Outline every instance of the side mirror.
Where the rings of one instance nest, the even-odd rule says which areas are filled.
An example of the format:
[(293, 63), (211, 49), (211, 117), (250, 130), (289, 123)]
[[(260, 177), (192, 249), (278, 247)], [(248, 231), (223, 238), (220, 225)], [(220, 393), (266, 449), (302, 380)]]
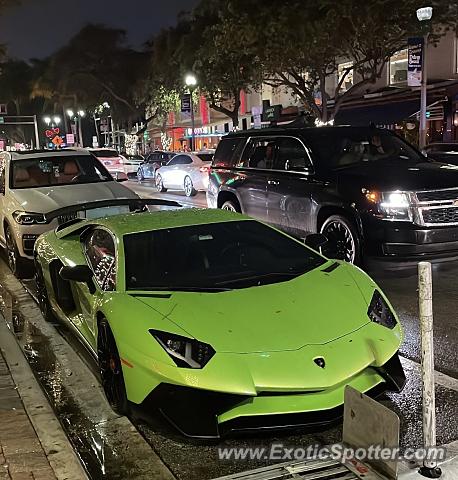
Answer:
[(304, 240), (305, 245), (306, 245), (315, 250), (317, 250), (328, 242), (328, 240), (326, 236), (320, 233), (316, 234), (311, 234), (307, 236)]
[(95, 287), (93, 281), (93, 273), (89, 266), (85, 265), (79, 265), (72, 267), (68, 266), (64, 266), (60, 268), (59, 274), (63, 280), (84, 283), (86, 283), (89, 289), (90, 293), (95, 293)]

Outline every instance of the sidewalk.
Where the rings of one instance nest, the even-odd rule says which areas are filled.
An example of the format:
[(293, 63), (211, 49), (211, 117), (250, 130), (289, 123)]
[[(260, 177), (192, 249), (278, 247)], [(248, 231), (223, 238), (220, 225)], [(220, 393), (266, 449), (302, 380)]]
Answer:
[(0, 353), (0, 480), (55, 480), (56, 478), (34, 429), (25, 410), (17, 391), (9, 369), (1, 352)]

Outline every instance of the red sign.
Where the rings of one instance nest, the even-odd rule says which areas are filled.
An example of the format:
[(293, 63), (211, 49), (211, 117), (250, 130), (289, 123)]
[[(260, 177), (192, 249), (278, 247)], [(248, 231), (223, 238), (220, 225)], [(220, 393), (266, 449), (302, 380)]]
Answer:
[(246, 92), (243, 90), (241, 90), (240, 93), (240, 113), (245, 115), (246, 111), (247, 104), (246, 99)]
[(58, 128), (54, 128), (52, 129), (46, 130), (45, 135), (46, 133), (46, 137), (51, 138), (52, 138), (60, 133), (60, 129)]
[(59, 146), (63, 144), (64, 143), (63, 139), (59, 136), (55, 136), (52, 140), (52, 142), (55, 146)]
[(209, 107), (205, 97), (201, 95), (200, 100), (200, 113), (202, 124), (202, 125), (206, 125), (210, 123), (210, 116)]
[(175, 112), (171, 111), (168, 115), (167, 124), (171, 126), (175, 125)]

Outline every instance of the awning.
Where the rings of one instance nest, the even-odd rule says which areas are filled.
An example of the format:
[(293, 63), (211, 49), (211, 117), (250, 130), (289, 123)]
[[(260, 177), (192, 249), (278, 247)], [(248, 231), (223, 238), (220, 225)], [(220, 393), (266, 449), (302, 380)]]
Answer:
[(408, 118), (419, 110), (419, 100), (411, 100), (409, 101), (388, 103), (362, 107), (349, 108), (341, 109), (337, 114), (335, 120), (335, 124), (340, 125), (347, 125), (364, 126), (373, 123), (377, 125), (388, 125), (398, 123)]

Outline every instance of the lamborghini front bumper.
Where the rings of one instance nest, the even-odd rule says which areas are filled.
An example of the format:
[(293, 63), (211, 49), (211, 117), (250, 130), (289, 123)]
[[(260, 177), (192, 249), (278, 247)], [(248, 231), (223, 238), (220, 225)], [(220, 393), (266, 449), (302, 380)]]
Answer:
[(381, 367), (369, 367), (346, 381), (330, 389), (302, 392), (259, 392), (254, 396), (223, 393), (163, 383), (155, 388), (142, 403), (141, 408), (146, 411), (158, 410), (178, 429), (186, 436), (204, 438), (218, 438), (232, 432), (293, 428), (298, 427), (316, 431), (335, 423), (342, 417), (345, 385), (349, 385), (375, 399), (386, 391), (401, 391), (405, 382), (405, 376), (397, 353)]

